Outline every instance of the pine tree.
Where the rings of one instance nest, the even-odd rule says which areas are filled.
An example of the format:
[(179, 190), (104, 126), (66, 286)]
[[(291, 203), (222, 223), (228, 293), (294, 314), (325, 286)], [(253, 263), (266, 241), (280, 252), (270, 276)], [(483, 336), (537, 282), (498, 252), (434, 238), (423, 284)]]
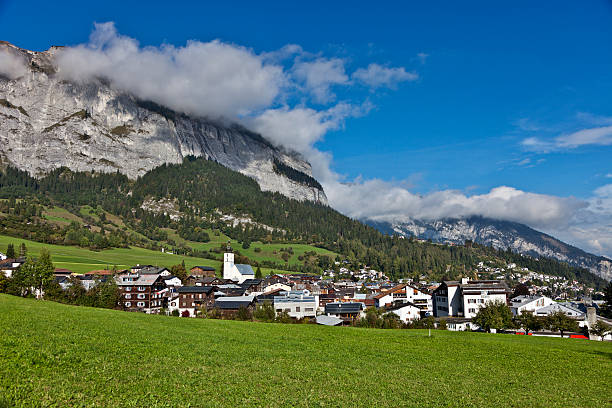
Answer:
[(8, 244), (7, 248), (7, 252), (6, 254), (7, 258), (11, 259), (15, 258), (15, 251), (14, 246), (11, 242), (11, 244)]
[(27, 248), (25, 244), (25, 243), (22, 242), (20, 246), (20, 257), (26, 257), (27, 255)]

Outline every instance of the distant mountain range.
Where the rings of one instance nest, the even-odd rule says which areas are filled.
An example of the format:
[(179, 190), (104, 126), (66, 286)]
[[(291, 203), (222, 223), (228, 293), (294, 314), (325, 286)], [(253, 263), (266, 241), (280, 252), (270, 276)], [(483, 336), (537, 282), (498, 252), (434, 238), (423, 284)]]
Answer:
[(593, 255), (544, 233), (540, 232), (520, 223), (490, 219), (481, 217), (473, 217), (464, 219), (447, 219), (431, 221), (412, 220), (397, 222), (383, 222), (371, 220), (362, 220), (385, 234), (397, 234), (407, 237), (413, 236), (417, 238), (441, 243), (462, 244), (468, 239), (480, 244), (505, 249), (509, 248), (516, 252), (534, 257), (544, 257), (553, 258), (588, 270), (606, 280), (612, 280), (612, 260), (601, 256)]

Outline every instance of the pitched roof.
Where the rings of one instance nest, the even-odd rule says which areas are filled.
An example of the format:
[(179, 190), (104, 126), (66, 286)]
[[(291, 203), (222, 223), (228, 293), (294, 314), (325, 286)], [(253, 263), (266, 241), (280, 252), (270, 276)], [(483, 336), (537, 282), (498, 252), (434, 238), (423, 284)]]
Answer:
[(406, 284), (400, 284), (395, 286), (390, 289), (383, 291), (379, 294), (375, 296), (374, 295), (374, 299), (380, 299), (385, 296), (391, 294), (400, 290), (403, 289), (409, 285)]
[[(115, 277), (116, 282), (118, 286), (150, 286), (154, 284), (162, 275), (156, 274), (145, 274), (141, 275), (123, 274)], [(124, 278), (128, 278), (126, 277), (131, 277), (135, 280), (128, 281), (124, 281)]]
[(220, 297), (216, 299), (214, 307), (227, 310), (238, 309), (241, 307), (246, 307), (250, 305), (254, 301), (255, 297), (251, 295), (249, 296), (234, 296)]
[(251, 266), (252, 265), (244, 264), (235, 264), (236, 268), (237, 268), (241, 275), (252, 275), (254, 276), (255, 274)]

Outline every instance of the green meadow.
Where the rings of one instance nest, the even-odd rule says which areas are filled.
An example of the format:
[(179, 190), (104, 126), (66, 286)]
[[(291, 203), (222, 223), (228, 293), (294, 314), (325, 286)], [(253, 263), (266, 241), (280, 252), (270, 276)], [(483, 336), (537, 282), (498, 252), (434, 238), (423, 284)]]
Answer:
[(427, 331), (366, 329), (309, 325), (289, 325), (167, 317), (63, 305), (51, 302), (0, 295), (0, 406), (109, 407), (232, 407), (240, 406), (303, 407), (441, 406), (508, 407), (612, 407), (612, 344), (583, 340), (437, 331), (428, 338)]
[[(184, 261), (187, 269), (197, 265), (215, 267), (218, 274), (222, 272), (222, 263), (215, 260), (164, 253), (136, 247), (107, 249), (102, 251), (92, 251), (88, 249), (78, 247), (46, 244), (18, 238), (0, 235), (0, 251), (4, 251), (9, 243), (13, 243), (17, 251), (22, 242), (26, 244), (29, 254), (37, 256), (43, 247), (47, 248), (51, 253), (54, 265), (59, 268), (65, 268), (77, 273), (84, 273), (93, 270), (111, 268), (115, 265), (119, 269), (125, 269), (137, 264), (148, 264), (169, 267)], [(271, 269), (261, 268), (264, 275), (270, 273)], [(277, 272), (283, 273), (285, 271), (275, 270)]]

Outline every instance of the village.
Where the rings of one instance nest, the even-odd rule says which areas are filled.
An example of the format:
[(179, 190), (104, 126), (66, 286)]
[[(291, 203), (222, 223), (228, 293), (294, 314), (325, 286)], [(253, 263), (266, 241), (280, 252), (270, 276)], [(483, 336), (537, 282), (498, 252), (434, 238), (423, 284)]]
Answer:
[[(568, 335), (575, 338), (590, 338), (589, 330), (599, 322), (609, 326), (612, 321), (598, 315), (602, 302), (586, 297), (570, 300), (559, 297), (553, 299), (542, 294), (542, 289), (550, 290), (546, 286), (534, 285), (528, 287), (523, 284), (534, 278), (555, 286), (567, 285), (562, 278), (537, 274), (528, 271), (514, 272), (517, 265), (508, 265), (512, 280), (520, 282), (527, 291), (515, 294), (504, 279), (476, 279), (462, 278), (457, 281), (429, 282), (425, 280), (415, 282), (410, 279), (393, 282), (379, 272), (367, 269), (352, 271), (342, 266), (337, 271), (327, 270), (321, 275), (291, 274), (274, 274), (258, 279), (251, 265), (234, 263), (234, 254), (228, 244), (224, 257), (222, 277), (218, 277), (216, 269), (208, 266), (196, 266), (190, 269), (186, 278), (175, 277), (168, 268), (151, 265), (136, 265), (127, 270), (95, 270), (85, 274), (76, 274), (67, 269), (55, 268), (54, 279), (64, 291), (77, 282), (88, 292), (101, 282), (111, 280), (117, 285), (120, 295), (119, 308), (128, 311), (189, 317), (212, 317), (230, 319), (253, 314), (257, 308), (266, 305), (272, 308), (276, 317), (283, 316), (285, 321), (313, 323), (330, 326), (355, 325), (366, 317), (368, 310), (376, 311), (376, 315), (391, 314), (401, 324), (414, 327), (443, 328), (452, 331), (477, 331), (481, 329), (473, 320), (484, 306), (497, 302), (507, 305), (515, 318), (526, 313), (543, 319), (555, 313), (561, 313), (576, 322), (579, 329)], [(8, 279), (25, 263), (25, 258), (8, 259), (0, 253), (0, 270)], [(559, 336), (551, 330), (533, 330), (518, 328), (510, 332), (538, 336)], [(612, 333), (608, 332), (602, 339), (612, 341)], [(498, 274), (502, 271), (492, 270)]]

